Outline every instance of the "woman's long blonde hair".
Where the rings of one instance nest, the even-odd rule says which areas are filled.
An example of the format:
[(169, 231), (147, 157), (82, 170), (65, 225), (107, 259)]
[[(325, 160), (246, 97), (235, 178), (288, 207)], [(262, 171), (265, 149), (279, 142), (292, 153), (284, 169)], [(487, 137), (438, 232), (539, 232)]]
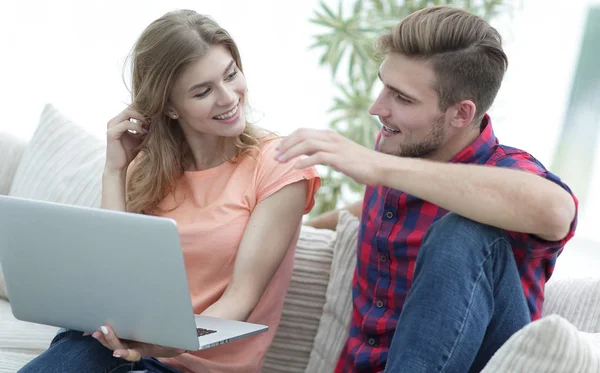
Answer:
[[(133, 107), (139, 112), (150, 119), (150, 131), (140, 146), (140, 153), (128, 177), (127, 188), (127, 211), (139, 213), (151, 213), (168, 194), (172, 192), (176, 182), (183, 174), (185, 163), (189, 162), (190, 150), (180, 126), (176, 121), (167, 116), (167, 107), (173, 84), (188, 66), (205, 56), (212, 45), (222, 45), (230, 52), (240, 70), (243, 71), (239, 51), (231, 36), (212, 19), (190, 10), (180, 10), (165, 14), (147, 27), (134, 45), (131, 56), (132, 81), (131, 90)], [(249, 154), (259, 147), (258, 131), (248, 123), (243, 133), (234, 138), (222, 139), (221, 149), (226, 141), (232, 141), (237, 151), (234, 158), (224, 158), (225, 161), (234, 162), (242, 155)]]

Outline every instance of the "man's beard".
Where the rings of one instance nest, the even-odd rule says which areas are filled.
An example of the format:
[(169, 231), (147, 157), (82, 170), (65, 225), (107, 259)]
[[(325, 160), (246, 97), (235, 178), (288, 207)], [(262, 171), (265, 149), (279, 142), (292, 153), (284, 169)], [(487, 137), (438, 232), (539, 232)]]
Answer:
[(402, 145), (395, 151), (394, 151), (389, 154), (401, 157), (422, 158), (436, 150), (444, 143), (444, 116), (440, 116), (434, 123), (429, 134), (421, 142)]

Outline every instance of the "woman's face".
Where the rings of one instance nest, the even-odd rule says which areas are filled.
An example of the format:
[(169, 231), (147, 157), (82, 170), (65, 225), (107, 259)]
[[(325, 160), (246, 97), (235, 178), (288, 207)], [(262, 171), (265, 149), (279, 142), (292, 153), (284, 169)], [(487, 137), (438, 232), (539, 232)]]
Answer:
[(177, 118), (185, 134), (193, 131), (198, 134), (213, 135), (224, 137), (234, 137), (239, 135), (244, 131), (246, 124), (244, 105), (247, 88), (246, 79), (236, 64), (229, 50), (220, 45), (213, 45), (207, 55), (189, 66), (175, 82), (171, 94), (167, 115)]

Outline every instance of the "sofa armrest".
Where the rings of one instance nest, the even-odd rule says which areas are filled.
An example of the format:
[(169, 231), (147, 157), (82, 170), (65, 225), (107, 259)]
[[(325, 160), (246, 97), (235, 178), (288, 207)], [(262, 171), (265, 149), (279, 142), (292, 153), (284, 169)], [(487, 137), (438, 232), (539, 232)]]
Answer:
[(26, 142), (18, 139), (15, 137), (7, 133), (0, 133), (0, 194), (4, 195), (8, 194), (16, 171), (26, 147)]

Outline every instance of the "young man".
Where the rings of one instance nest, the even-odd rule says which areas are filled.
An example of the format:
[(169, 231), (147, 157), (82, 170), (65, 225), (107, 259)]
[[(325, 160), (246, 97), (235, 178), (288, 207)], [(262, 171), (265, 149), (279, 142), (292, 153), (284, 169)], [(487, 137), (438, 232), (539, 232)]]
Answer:
[[(356, 269), (353, 284), (353, 314), (348, 337), (335, 372), (479, 372), (495, 352), (513, 333), (541, 315), (545, 284), (552, 273), (557, 256), (574, 233), (577, 213), (577, 201), (567, 186), (528, 153), (499, 144), (493, 132), (491, 118), (486, 114), (499, 90), (507, 65), (499, 33), (484, 20), (463, 10), (447, 7), (433, 7), (414, 13), (377, 41), (376, 50), (385, 57), (380, 68), (380, 78), (384, 87), (369, 111), (384, 124), (373, 152), (333, 132), (303, 129), (297, 131), (280, 144), (277, 160), (284, 162), (301, 155), (308, 155), (296, 164), (300, 168), (317, 164), (328, 165), (367, 185), (361, 216)], [(330, 214), (319, 224), (335, 221), (337, 214)]]

